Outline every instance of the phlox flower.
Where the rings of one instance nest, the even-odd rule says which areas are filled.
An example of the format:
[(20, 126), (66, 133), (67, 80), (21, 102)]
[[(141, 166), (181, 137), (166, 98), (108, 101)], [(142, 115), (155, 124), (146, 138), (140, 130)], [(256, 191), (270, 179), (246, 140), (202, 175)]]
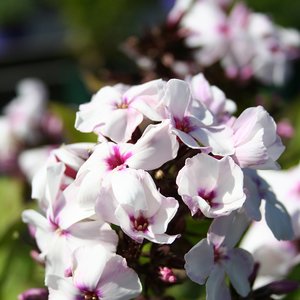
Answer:
[(103, 178), (106, 178), (106, 182), (109, 182), (112, 174), (126, 168), (149, 170), (155, 169), (159, 167), (164, 163), (176, 157), (178, 149), (178, 144), (175, 136), (171, 134), (169, 122), (165, 121), (157, 125), (149, 125), (144, 132), (141, 138), (135, 144), (127, 143), (121, 143), (117, 144), (112, 142), (104, 142), (96, 146), (92, 154), (80, 168), (77, 176), (74, 182), (67, 188), (66, 193), (73, 194), (68, 197), (75, 199), (77, 203), (81, 206), (83, 210), (94, 212), (95, 202), (101, 190)]
[(117, 238), (116, 234), (110, 227), (110, 226), (99, 219), (95, 220), (86, 218), (93, 217), (88, 212), (80, 210), (72, 198), (66, 198), (60, 188), (61, 182), (65, 169), (64, 164), (60, 163), (52, 166), (48, 166), (47, 171), (47, 182), (45, 195), (46, 199), (42, 199), (44, 203), (49, 202), (44, 207), (45, 211), (45, 215), (33, 210), (25, 210), (22, 215), (23, 221), (31, 225), (35, 228), (35, 237), (39, 248), (41, 252), (41, 258), (44, 258), (46, 263), (46, 284), (47, 282), (47, 273), (62, 275), (70, 260), (70, 256), (73, 250), (82, 245), (102, 244), (111, 251), (115, 251), (117, 242)]
[(201, 149), (209, 152), (211, 151), (217, 155), (228, 155), (233, 154), (234, 150), (230, 142), (232, 131), (225, 126), (212, 124), (213, 120), (211, 113), (198, 101), (194, 101), (188, 82), (176, 79), (172, 79), (167, 82), (164, 96), (162, 100), (167, 109), (168, 113), (167, 117), (170, 121), (172, 126), (172, 132), (185, 144), (190, 148)]
[(232, 285), (239, 295), (246, 297), (250, 291), (250, 285), (248, 280), (253, 268), (253, 259), (250, 253), (243, 249), (238, 248), (234, 248), (245, 228), (243, 221), (236, 213), (232, 215), (218, 218), (214, 220), (210, 227), (206, 238), (197, 243), (185, 256), (185, 267), (188, 277), (195, 282), (201, 285), (206, 284), (206, 300), (220, 300), (218, 299), (231, 300), (229, 289), (225, 283), (225, 275), (227, 274)]
[(49, 300), (127, 300), (132, 299), (140, 294), (142, 287), (139, 279), (136, 273), (128, 267), (125, 259), (118, 255), (112, 253), (102, 246), (98, 245), (90, 247), (80, 247), (73, 253), (70, 271), (72, 278), (65, 278), (57, 276), (49, 276)]
[(257, 169), (274, 169), (278, 168), (276, 161), (285, 149), (276, 131), (276, 124), (273, 119), (262, 106), (248, 108), (242, 112), (242, 114), (229, 125), (233, 131), (233, 140), (235, 151), (233, 158), (242, 168), (247, 167)]
[(189, 47), (198, 49), (195, 53), (196, 59), (202, 66), (209, 66), (221, 58), (226, 52), (228, 45), (228, 36), (230, 33), (230, 28), (228, 25), (227, 17), (224, 11), (217, 4), (212, 1), (196, 1), (191, 9), (185, 14), (181, 20), (181, 27), (187, 31), (186, 43)]
[(111, 175), (109, 186), (102, 188), (97, 200), (96, 207), (97, 214), (106, 221), (118, 225), (129, 236), (140, 244), (144, 238), (155, 243), (171, 243), (176, 239), (177, 235), (170, 236), (165, 233), (169, 223), (176, 213), (179, 205), (176, 199), (169, 197), (164, 197), (156, 188), (154, 181), (148, 173), (142, 170), (124, 169)]
[(46, 110), (47, 94), (46, 88), (43, 83), (38, 80), (34, 79), (24, 79), (18, 83), (17, 90), (17, 95), (4, 109), (4, 113), (9, 120), (10, 125), (14, 134), (16, 138), (23, 142), (31, 143), (35, 141), (35, 139), (39, 137), (40, 132), (38, 130), (41, 124), (43, 116)]
[(91, 102), (80, 105), (79, 110), (76, 115), (75, 128), (83, 132), (94, 132), (102, 136), (108, 137), (115, 142), (126, 142), (130, 140), (133, 132), (136, 128), (143, 120), (144, 116), (152, 120), (157, 121), (161, 120), (161, 118), (154, 108), (158, 105), (159, 96), (165, 83), (161, 80), (154, 80), (140, 85), (131, 87), (120, 84), (113, 86), (107, 86), (100, 89), (92, 98)]
[(243, 172), (234, 162), (230, 157), (225, 157), (219, 160), (206, 154), (197, 154), (196, 156), (187, 159), (184, 167), (180, 170), (176, 179), (179, 194), (191, 211), (192, 216), (200, 210), (205, 216), (214, 218), (219, 216), (228, 214), (232, 211), (242, 207), (245, 200), (245, 195), (243, 189)]

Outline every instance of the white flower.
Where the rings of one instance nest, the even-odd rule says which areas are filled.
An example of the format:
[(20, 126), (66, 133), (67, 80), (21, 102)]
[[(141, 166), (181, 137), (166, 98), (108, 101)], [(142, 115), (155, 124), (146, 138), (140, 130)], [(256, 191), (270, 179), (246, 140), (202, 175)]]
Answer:
[(205, 154), (198, 154), (192, 158), (188, 158), (184, 167), (179, 172), (176, 181), (178, 188), (178, 192), (187, 206), (188, 206), (192, 214), (196, 213), (200, 210), (206, 217), (216, 217), (228, 214), (232, 211), (242, 207), (245, 200), (245, 195), (243, 191), (243, 174), (241, 170), (230, 157), (225, 157), (219, 160)]

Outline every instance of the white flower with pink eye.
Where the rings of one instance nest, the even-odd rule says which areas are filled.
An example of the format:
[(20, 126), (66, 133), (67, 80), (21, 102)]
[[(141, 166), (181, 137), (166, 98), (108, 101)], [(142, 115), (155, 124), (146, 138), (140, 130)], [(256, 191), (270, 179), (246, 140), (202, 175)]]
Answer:
[(213, 151), (212, 152), (217, 155), (230, 155), (234, 153), (233, 144), (230, 142), (232, 133), (231, 129), (221, 125), (212, 125), (213, 120), (212, 116), (208, 109), (199, 102), (194, 100), (188, 83), (184, 81), (176, 79), (172, 79), (167, 82), (164, 96), (162, 100), (166, 107), (168, 112), (168, 120), (169, 118), (172, 126), (172, 132), (186, 145), (191, 148), (198, 149), (202, 149), (207, 152)]
[(228, 38), (231, 29), (228, 24), (227, 17), (223, 10), (215, 3), (211, 1), (197, 1), (193, 6), (183, 17), (180, 26), (187, 32), (186, 43), (190, 48), (200, 48), (195, 55), (198, 62), (204, 66), (209, 66), (221, 58), (227, 50), (229, 40)]
[(141, 293), (142, 287), (139, 279), (136, 273), (131, 269), (127, 265), (125, 258), (107, 251), (107, 249), (99, 245), (95, 246), (81, 247), (74, 252), (70, 269), (72, 277), (66, 278), (55, 276), (49, 276), (49, 300), (126, 300), (133, 299)]
[(285, 149), (279, 137), (276, 132), (276, 124), (273, 119), (262, 106), (248, 108), (242, 112), (242, 114), (230, 125), (233, 131), (233, 141), (235, 149), (235, 153), (232, 157), (242, 168), (247, 167), (257, 169), (275, 169), (279, 167), (276, 161)]
[[(188, 277), (195, 282), (201, 285), (206, 284), (206, 300), (220, 300), (218, 299), (230, 300), (231, 298), (229, 289), (225, 283), (225, 274), (227, 274), (232, 285), (239, 295), (246, 297), (250, 291), (250, 285), (248, 280), (253, 268), (253, 259), (250, 253), (243, 249), (234, 248), (242, 233), (246, 228), (238, 215), (234, 214), (231, 216), (221, 217), (214, 220), (208, 232), (207, 238), (203, 239), (193, 247), (185, 256), (185, 267)], [(234, 231), (238, 231), (238, 234), (233, 234)]]
[(48, 273), (62, 276), (70, 261), (70, 256), (73, 250), (82, 245), (86, 245), (101, 244), (111, 251), (115, 251), (118, 239), (116, 234), (107, 223), (99, 219), (88, 219), (94, 216), (90, 211), (85, 211), (81, 209), (73, 199), (67, 198), (63, 193), (60, 188), (65, 168), (61, 162), (52, 166), (48, 166), (47, 171), (47, 183), (45, 187), (45, 199), (40, 199), (44, 205), (45, 215), (31, 209), (23, 212), (22, 217), (23, 221), (31, 225), (35, 228), (35, 237), (39, 248), (41, 252), (41, 257), (46, 259), (46, 283)]
[(243, 174), (241, 170), (230, 157), (225, 157), (219, 160), (206, 154), (197, 154), (196, 156), (187, 159), (184, 167), (179, 172), (176, 181), (178, 188), (178, 193), (191, 211), (192, 215), (200, 211), (206, 216), (212, 218), (228, 214), (234, 210), (241, 208), (245, 200), (245, 195), (243, 189)]
[(176, 199), (169, 197), (165, 197), (158, 191), (152, 178), (148, 173), (142, 170), (125, 169), (112, 174), (108, 186), (102, 188), (96, 203), (96, 211), (98, 215), (106, 221), (120, 226), (125, 233), (140, 244), (144, 238), (155, 243), (171, 243), (176, 239), (177, 235), (170, 236), (165, 233), (169, 223), (176, 213), (179, 205)]
[(139, 85), (130, 87), (120, 84), (113, 86), (107, 86), (100, 89), (92, 98), (91, 102), (80, 105), (79, 111), (76, 116), (75, 128), (83, 132), (94, 132), (102, 136), (108, 137), (115, 142), (125, 142), (130, 140), (133, 132), (143, 120), (144, 116), (155, 121), (160, 121), (161, 117), (155, 109), (159, 104), (159, 96), (164, 86), (163, 80), (155, 80)]

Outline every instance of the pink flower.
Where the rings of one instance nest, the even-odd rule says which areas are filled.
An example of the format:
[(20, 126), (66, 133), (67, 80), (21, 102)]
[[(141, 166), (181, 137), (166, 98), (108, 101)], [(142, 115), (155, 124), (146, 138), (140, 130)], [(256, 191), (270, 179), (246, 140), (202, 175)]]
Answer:
[(262, 106), (247, 108), (233, 123), (231, 127), (233, 131), (233, 141), (235, 149), (235, 154), (231, 157), (242, 167), (248, 167), (256, 169), (274, 169), (278, 168), (276, 161), (283, 152), (285, 148), (282, 144), (280, 137), (276, 134), (276, 124), (273, 119)]
[(191, 210), (192, 216), (200, 210), (206, 217), (216, 217), (228, 214), (232, 211), (242, 207), (245, 200), (245, 195), (243, 191), (243, 174), (241, 170), (230, 157), (225, 157), (219, 160), (205, 154), (197, 154), (196, 156), (187, 159), (184, 167), (179, 172), (176, 181), (178, 188), (178, 192), (181, 197), (190, 210)]
[(159, 97), (164, 84), (162, 80), (156, 80), (140, 85), (131, 87), (120, 84), (113, 87), (107, 86), (100, 89), (92, 98), (91, 102), (86, 104), (80, 105), (80, 109), (76, 116), (75, 128), (83, 132), (94, 132), (100, 135), (107, 137), (116, 142), (125, 142), (131, 139), (132, 134), (136, 128), (143, 120), (144, 116), (152, 120), (157, 121), (161, 120), (161, 118), (154, 108), (158, 105)]

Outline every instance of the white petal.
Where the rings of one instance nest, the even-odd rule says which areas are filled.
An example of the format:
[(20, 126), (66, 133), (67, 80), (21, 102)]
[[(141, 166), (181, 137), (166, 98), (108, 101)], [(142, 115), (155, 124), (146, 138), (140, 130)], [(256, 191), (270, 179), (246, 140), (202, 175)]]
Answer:
[(231, 300), (229, 289), (226, 285), (225, 282), (225, 273), (223, 268), (218, 265), (216, 265), (210, 275), (207, 281), (206, 286), (206, 300), (221, 300), (219, 299), (226, 300)]
[(225, 270), (229, 277), (232, 284), (235, 289), (241, 296), (245, 297), (249, 294), (250, 290), (250, 284), (248, 279), (253, 269), (254, 263), (253, 259), (251, 254), (245, 250), (237, 248), (230, 251), (229, 255), (229, 259), (224, 261)]
[(184, 258), (186, 263), (185, 264), (185, 269), (189, 278), (195, 282), (200, 284), (204, 284), (207, 278), (210, 274), (213, 268), (214, 264), (214, 254), (213, 245), (209, 244), (207, 239), (203, 239), (195, 245), (189, 252), (185, 254)]
[(95, 290), (104, 270), (106, 267), (109, 260), (114, 254), (108, 252), (103, 246), (97, 245), (95, 246), (85, 247), (81, 247), (76, 250), (73, 255), (73, 265), (72, 267), (73, 271), (74, 285), (79, 288), (86, 288), (91, 290)]

